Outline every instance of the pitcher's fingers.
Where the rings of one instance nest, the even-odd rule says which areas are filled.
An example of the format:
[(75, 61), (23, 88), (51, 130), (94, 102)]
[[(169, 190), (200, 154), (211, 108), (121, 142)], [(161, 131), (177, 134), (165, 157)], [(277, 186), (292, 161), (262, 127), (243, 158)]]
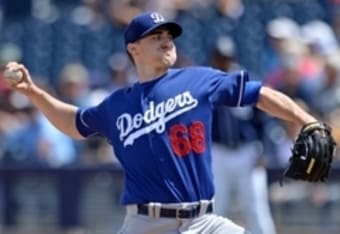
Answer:
[(14, 64), (11, 64), (15, 70), (18, 70), (22, 72), (23, 76), (23, 77), (25, 80), (29, 79), (30, 75), (29, 76), (29, 72), (26, 67), (22, 64), (16, 63), (12, 63)]
[(20, 64), (16, 62), (10, 62), (8, 63), (7, 63), (4, 69), (5, 71), (5, 69), (18, 70), (20, 69)]

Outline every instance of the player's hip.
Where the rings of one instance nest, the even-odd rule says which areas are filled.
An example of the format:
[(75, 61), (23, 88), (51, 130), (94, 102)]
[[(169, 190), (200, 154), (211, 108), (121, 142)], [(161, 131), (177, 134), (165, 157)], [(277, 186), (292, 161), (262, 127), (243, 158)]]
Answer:
[(246, 233), (243, 228), (235, 224), (228, 219), (213, 214), (214, 206), (214, 200), (205, 200), (200, 202), (188, 203), (172, 203), (168, 204), (154, 203), (143, 204), (139, 205), (135, 204), (126, 206), (127, 214), (124, 220), (124, 224), (118, 234), (127, 234), (134, 233), (141, 234), (146, 233), (150, 234), (155, 233), (192, 233), (190, 234), (199, 233), (213, 233), (217, 234), (224, 233), (227, 231), (233, 233), (242, 234)]

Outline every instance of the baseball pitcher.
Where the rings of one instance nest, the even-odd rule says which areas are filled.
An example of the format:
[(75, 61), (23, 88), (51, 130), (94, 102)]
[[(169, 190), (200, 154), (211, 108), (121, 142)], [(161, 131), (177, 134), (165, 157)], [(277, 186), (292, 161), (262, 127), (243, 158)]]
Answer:
[[(17, 82), (9, 82), (12, 88), (26, 95), (47, 117), (61, 131), (76, 139), (82, 139), (95, 135), (100, 135), (108, 140), (112, 145), (125, 173), (126, 178), (121, 203), (126, 206), (127, 214), (119, 233), (133, 234), (140, 233), (221, 233), (244, 234), (246, 230), (227, 219), (214, 214), (214, 196), (213, 177), (211, 167), (211, 126), (213, 109), (219, 105), (234, 106), (255, 105), (262, 110), (287, 121), (292, 121), (302, 126), (311, 122), (318, 123), (316, 119), (299, 108), (290, 98), (279, 92), (262, 86), (260, 82), (249, 80), (248, 74), (245, 70), (229, 73), (207, 67), (190, 67), (178, 69), (171, 69), (176, 60), (176, 48), (173, 40), (182, 33), (182, 27), (174, 22), (166, 21), (163, 16), (155, 12), (145, 12), (133, 18), (124, 35), (126, 50), (134, 65), (138, 76), (138, 82), (129, 87), (118, 90), (112, 93), (98, 105), (84, 109), (59, 101), (35, 85), (24, 65), (13, 62), (7, 64), (6, 69), (22, 72), (22, 78)], [(318, 130), (320, 137), (314, 139), (322, 139), (322, 130)], [(313, 172), (313, 167), (309, 166), (309, 171)], [(327, 141), (321, 141), (327, 146)], [(313, 166), (318, 165), (316, 160)]]

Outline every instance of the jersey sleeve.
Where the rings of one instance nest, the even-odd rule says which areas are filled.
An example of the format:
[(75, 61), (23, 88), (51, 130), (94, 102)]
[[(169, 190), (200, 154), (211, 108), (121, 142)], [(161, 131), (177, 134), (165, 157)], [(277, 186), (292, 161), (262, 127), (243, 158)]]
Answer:
[(79, 108), (76, 115), (76, 126), (78, 131), (83, 137), (87, 137), (91, 135), (96, 135), (97, 132), (93, 126), (93, 124), (91, 127), (91, 121), (88, 120), (92, 118), (87, 118), (92, 115), (90, 113), (94, 111), (89, 110), (94, 108)]
[(99, 104), (99, 105), (91, 107), (78, 109), (76, 116), (76, 126), (79, 132), (82, 136), (87, 137), (95, 135), (100, 135), (104, 136), (106, 135), (105, 130), (105, 119), (102, 117), (105, 116), (105, 107), (104, 109), (105, 102), (103, 102)]
[(228, 73), (222, 72), (223, 71), (213, 70), (215, 71), (214, 75), (210, 78), (209, 97), (210, 101), (214, 106), (221, 105), (236, 107), (255, 104), (259, 98), (259, 93), (262, 83), (258, 81), (249, 81), (249, 77), (248, 73), (244, 70), (236, 71)]

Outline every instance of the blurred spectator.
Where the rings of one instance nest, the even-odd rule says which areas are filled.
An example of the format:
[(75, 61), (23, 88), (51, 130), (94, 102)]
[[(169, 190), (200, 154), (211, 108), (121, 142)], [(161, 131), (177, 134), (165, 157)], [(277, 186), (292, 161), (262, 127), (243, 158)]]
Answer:
[(65, 65), (61, 72), (59, 76), (59, 82), (58, 93), (62, 100), (68, 103), (73, 104), (80, 107), (87, 106), (88, 98), (88, 94), (90, 87), (89, 74), (87, 70), (84, 66), (79, 63), (71, 63)]
[(11, 42), (7, 42), (9, 43), (3, 43), (0, 48), (0, 65), (1, 67), (5, 65), (7, 62), (12, 61), (21, 61), (22, 59), (22, 52), (19, 46)]
[(232, 18), (239, 18), (244, 12), (244, 5), (242, 0), (215, 0), (217, 7), (224, 16)]
[(266, 31), (269, 38), (269, 43), (264, 55), (264, 63), (263, 61), (264, 73), (266, 74), (270, 73), (278, 69), (282, 63), (283, 55), (285, 47), (286, 42), (292, 40), (299, 40), (300, 36), (300, 27), (293, 19), (284, 17), (279, 17), (270, 21), (266, 26)]
[(236, 61), (236, 57), (235, 59), (236, 54), (236, 50), (235, 45), (233, 41), (230, 37), (226, 36), (221, 36), (223, 37), (219, 37), (216, 43), (212, 58), (212, 64), (216, 67), (221, 69), (225, 71), (230, 71), (234, 70), (241, 69), (241, 67)]
[(311, 47), (311, 51), (316, 54), (324, 56), (329, 54), (338, 49), (338, 43), (334, 32), (330, 25), (320, 20), (313, 20), (301, 26), (301, 31), (302, 39)]
[(328, 120), (333, 111), (340, 108), (340, 73), (340, 50), (335, 50), (333, 53), (326, 56), (324, 67), (325, 65), (322, 82), (319, 87), (318, 91), (315, 95), (317, 98), (314, 99), (313, 105), (314, 111), (318, 113), (323, 119)]
[(11, 118), (16, 119), (18, 128), (13, 128), (13, 124), (7, 126), (2, 128), (7, 128), (4, 142), (5, 146), (6, 157), (3, 160), (3, 164), (8, 165), (34, 166), (57, 167), (73, 163), (76, 158), (74, 146), (71, 139), (59, 131), (49, 123), (47, 119), (30, 104), (25, 96), (24, 96), (13, 91), (10, 96), (9, 100), (15, 111)]
[(82, 0), (82, 5), (76, 7), (72, 14), (72, 20), (75, 24), (80, 36), (79, 40), (81, 40), (79, 44), (82, 45), (79, 49), (81, 54), (81, 57), (77, 59), (88, 69), (90, 81), (92, 86), (98, 86), (105, 85), (107, 81), (106, 70), (106, 64), (112, 52), (119, 49), (123, 49), (123, 45), (117, 42), (116, 36), (123, 33), (119, 31), (117, 32), (115, 27), (108, 21), (106, 9), (107, 7), (107, 2), (103, 0)]
[(331, 6), (332, 9), (330, 9), (331, 13), (331, 26), (334, 31), (334, 33), (338, 43), (340, 42), (340, 9), (339, 5), (335, 5), (337, 6)]
[(136, 78), (133, 69), (130, 65), (131, 64), (128, 58), (126, 53), (122, 53), (121, 52), (111, 55), (111, 56), (108, 62), (109, 68), (109, 85), (108, 90), (111, 92), (123, 87), (127, 86), (131, 84), (136, 81)]
[[(80, 63), (75, 62), (73, 63), (66, 64), (59, 74), (58, 81), (57, 94), (60, 98), (62, 100), (68, 103), (73, 104), (80, 107), (88, 106), (89, 100), (89, 95), (91, 87), (90, 86), (89, 73), (87, 69)], [(72, 140), (73, 143), (76, 149), (77, 161), (81, 163), (83, 159), (82, 156), (86, 149), (86, 141), (78, 141)]]
[(109, 17), (112, 23), (124, 26), (127, 25), (130, 20), (136, 15), (142, 11), (145, 7), (144, 8), (145, 1), (141, 0), (126, 0), (128, 1), (120, 0), (110, 0), (109, 3)]
[(327, 56), (331, 54), (338, 49), (338, 44), (334, 32), (328, 24), (322, 21), (318, 20), (313, 20), (301, 26), (301, 37), (303, 41), (307, 46), (308, 50), (304, 60), (303, 61), (300, 66), (301, 75), (309, 80), (310, 85), (316, 87), (317, 90), (322, 85), (323, 81), (323, 77), (325, 61), (324, 61)]
[(1, 105), (0, 116), (0, 162), (3, 163), (9, 157), (9, 153), (8, 149), (9, 145), (9, 136), (12, 132), (16, 132), (17, 130), (21, 128), (21, 124), (12, 112), (11, 114), (4, 105)]
[[(315, 71), (308, 76), (302, 72), (301, 68), (305, 66), (308, 59), (308, 50), (305, 44), (299, 40), (289, 40), (282, 43), (281, 48), (282, 49), (280, 58), (281, 60), (276, 69), (265, 77), (265, 82), (266, 84), (279, 90), (291, 97), (301, 99), (309, 105), (311, 105), (314, 95), (316, 91), (317, 87), (315, 79), (320, 77), (320, 75), (316, 76)], [(320, 74), (320, 71), (317, 73)]]

